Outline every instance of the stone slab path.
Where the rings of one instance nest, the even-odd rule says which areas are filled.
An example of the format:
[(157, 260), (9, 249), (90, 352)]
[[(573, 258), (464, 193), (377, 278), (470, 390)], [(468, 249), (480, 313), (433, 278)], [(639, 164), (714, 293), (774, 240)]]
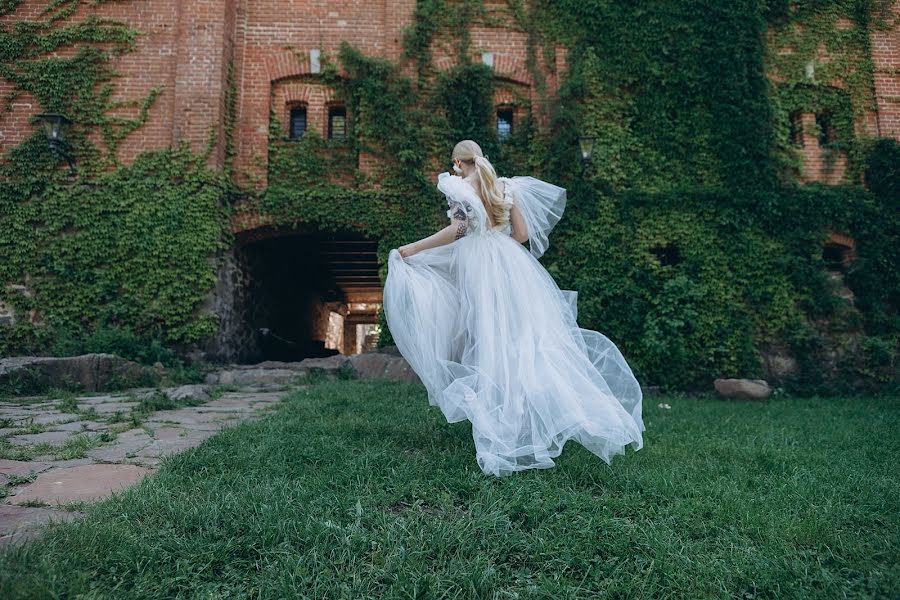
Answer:
[[(84, 503), (97, 500), (137, 483), (153, 472), (165, 457), (196, 446), (222, 429), (262, 417), (296, 387), (290, 386), (256, 385), (227, 391), (210, 400), (211, 386), (185, 386), (168, 390), (141, 389), (103, 395), (71, 396), (62, 399), (20, 398), (0, 402), (0, 457), (0, 533), (0, 547), (39, 536), (42, 525), (50, 521), (68, 521), (81, 516)], [(164, 410), (149, 410), (142, 399), (161, 393), (183, 402), (186, 397), (190, 405)]]

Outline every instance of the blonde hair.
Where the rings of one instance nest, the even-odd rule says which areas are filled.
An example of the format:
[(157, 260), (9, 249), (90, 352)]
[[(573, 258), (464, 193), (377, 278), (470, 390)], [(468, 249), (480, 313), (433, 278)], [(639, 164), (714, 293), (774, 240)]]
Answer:
[(456, 144), (453, 150), (452, 157), (475, 166), (478, 179), (478, 185), (482, 201), (493, 222), (494, 226), (507, 224), (510, 215), (505, 209), (504, 197), (497, 191), (497, 174), (489, 160), (485, 158), (479, 145), (472, 140), (463, 140)]

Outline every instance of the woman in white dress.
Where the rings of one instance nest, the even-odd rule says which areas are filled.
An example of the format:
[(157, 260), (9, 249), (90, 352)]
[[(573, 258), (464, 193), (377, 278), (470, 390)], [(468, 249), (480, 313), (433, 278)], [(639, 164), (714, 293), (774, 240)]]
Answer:
[(537, 259), (548, 247), (548, 235), (564, 213), (566, 190), (532, 177), (499, 177), (476, 143), (466, 139), (455, 146), (452, 156), (457, 174), (440, 173), (437, 186), (448, 198), (450, 224), (431, 236), (390, 251), (384, 294), (384, 313), (396, 345), (426, 386), (430, 403), (439, 407), (449, 422), (471, 421), (478, 465), (487, 474), (500, 475), (531, 468), (550, 468), (569, 439), (575, 440), (608, 463), (630, 443), (636, 451), (643, 446), (642, 390), (618, 348), (601, 333), (581, 328), (576, 323), (576, 292), (561, 290)]

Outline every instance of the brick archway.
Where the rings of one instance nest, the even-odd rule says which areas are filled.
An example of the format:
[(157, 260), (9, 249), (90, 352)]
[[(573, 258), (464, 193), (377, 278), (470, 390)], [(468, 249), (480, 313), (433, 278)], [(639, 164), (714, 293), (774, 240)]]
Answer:
[(292, 226), (275, 223), (270, 215), (246, 212), (233, 216), (231, 227), (235, 240), (228, 272), (220, 274), (220, 286), (226, 298), (221, 342), (238, 362), (257, 362), (261, 360), (296, 360), (339, 353), (352, 354), (370, 347), (374, 340), (374, 328), (382, 300), (382, 292), (377, 255), (377, 241), (353, 232), (325, 232), (309, 225)]
[(828, 263), (841, 269), (846, 269), (856, 258), (856, 244), (855, 239), (847, 235), (830, 231), (823, 247), (823, 255)]

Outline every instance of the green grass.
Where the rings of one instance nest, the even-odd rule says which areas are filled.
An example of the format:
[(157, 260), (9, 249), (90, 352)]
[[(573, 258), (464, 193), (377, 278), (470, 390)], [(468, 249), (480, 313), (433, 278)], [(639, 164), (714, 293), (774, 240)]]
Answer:
[(900, 483), (898, 477), (900, 402), (897, 398), (809, 399), (780, 398), (761, 404), (672, 396), (646, 398), (646, 448), (614, 458), (612, 468), (575, 444), (568, 444), (555, 469), (520, 473), (498, 480), (477, 469), (468, 423), (447, 424), (415, 385), (341, 381), (321, 383), (297, 392), (265, 419), (225, 430), (198, 447), (166, 460), (158, 473), (112, 499), (89, 507), (85, 519), (52, 527), (37, 541), (0, 554), (0, 597), (251, 598), (890, 598), (900, 589)]

